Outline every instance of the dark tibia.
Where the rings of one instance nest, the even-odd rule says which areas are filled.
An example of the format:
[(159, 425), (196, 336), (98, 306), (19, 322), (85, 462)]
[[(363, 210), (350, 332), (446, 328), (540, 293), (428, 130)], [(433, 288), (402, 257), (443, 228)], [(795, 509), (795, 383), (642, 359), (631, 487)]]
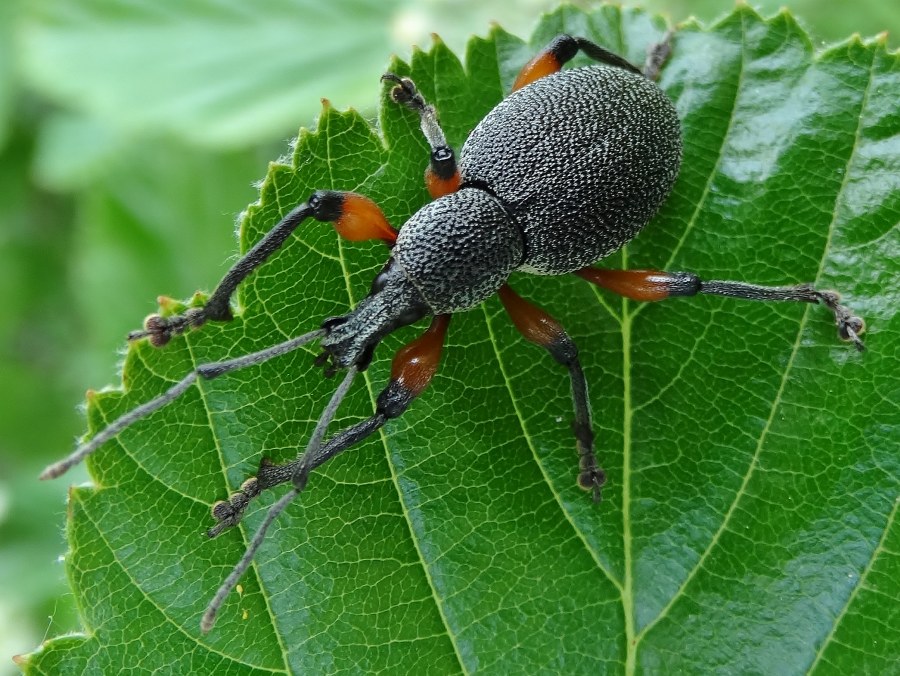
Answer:
[(391, 247), (396, 238), (396, 231), (389, 225), (380, 209), (368, 198), (355, 193), (321, 190), (312, 194), (307, 202), (300, 205), (289, 213), (228, 271), (202, 308), (193, 308), (180, 315), (169, 317), (154, 315), (148, 316), (143, 330), (132, 332), (128, 337), (129, 341), (147, 337), (156, 348), (168, 343), (172, 337), (201, 326), (209, 320), (226, 321), (231, 319), (230, 300), (238, 285), (267, 260), (269, 256), (281, 246), (301, 222), (310, 217), (320, 221), (333, 222), (336, 230), (343, 237), (351, 241), (361, 241), (369, 239), (380, 239)]
[(154, 347), (161, 347), (169, 342), (171, 338), (193, 328), (197, 328), (209, 320), (224, 321), (230, 320), (232, 316), (229, 305), (231, 296), (239, 284), (277, 250), (300, 223), (313, 214), (313, 209), (305, 202), (294, 209), (285, 217), (227, 272), (206, 303), (202, 308), (193, 308), (180, 315), (169, 317), (152, 315), (147, 319), (143, 330), (130, 333), (127, 339), (134, 340), (148, 336)]
[(206, 318), (213, 320), (228, 320), (232, 317), (229, 305), (231, 296), (239, 284), (268, 258), (272, 253), (278, 249), (302, 221), (314, 214), (314, 209), (305, 203), (295, 208), (285, 217), (228, 271), (203, 308)]
[(427, 103), (418, 91), (413, 81), (408, 78), (402, 78), (393, 73), (385, 73), (381, 80), (394, 83), (391, 93), (392, 100), (417, 112), (420, 117), (420, 127), (430, 147), (430, 161), (425, 175), (427, 187), (432, 197), (436, 198), (456, 191), (461, 183), (454, 152), (449, 146), (437, 118), (437, 114), (433, 106)]
[(584, 490), (591, 491), (595, 502), (599, 502), (601, 495), (600, 489), (605, 484), (606, 478), (602, 469), (598, 466), (594, 450), (594, 435), (592, 427), (591, 412), (588, 396), (586, 379), (577, 356), (577, 350), (570, 338), (568, 346), (564, 342), (547, 348), (555, 360), (569, 369), (575, 417), (572, 423), (573, 432), (576, 438), (577, 449), (579, 456), (579, 469), (578, 484)]
[(325, 445), (313, 450), (309, 455), (285, 464), (277, 465), (264, 461), (257, 475), (258, 492), (289, 481), (294, 483), (295, 488), (302, 490), (306, 485), (309, 473), (340, 453), (363, 440), (381, 428), (389, 418), (381, 411), (377, 411), (373, 416), (335, 434)]
[[(626, 59), (584, 38), (579, 37), (571, 38), (579, 50), (592, 59), (599, 62), (633, 72), (637, 74), (641, 74), (640, 70)], [(569, 36), (561, 36), (562, 39)]]
[(411, 390), (396, 381), (391, 381), (387, 387), (381, 392), (377, 400), (376, 411), (373, 416), (335, 434), (325, 445), (311, 448), (309, 453), (294, 462), (281, 465), (264, 463), (257, 476), (262, 490), (291, 480), (297, 490), (303, 490), (308, 480), (309, 473), (340, 453), (363, 440), (381, 428), (389, 420), (399, 417), (405, 412), (416, 396)]
[(595, 61), (626, 70), (640, 75), (642, 71), (622, 57), (584, 38), (562, 34), (553, 39), (550, 44), (523, 67), (519, 73), (512, 87), (514, 91), (552, 73), (557, 72), (580, 51)]
[(832, 290), (819, 291), (810, 284), (799, 285), (792, 287), (767, 287), (728, 281), (701, 282), (700, 293), (719, 295), (753, 300), (770, 301), (792, 301), (822, 304), (832, 311), (839, 336), (843, 341), (853, 342), (858, 351), (862, 352), (866, 349), (860, 337), (865, 329), (864, 319), (854, 314), (848, 307), (840, 304), (840, 294)]
[(228, 501), (217, 502), (212, 509), (212, 514), (218, 523), (206, 532), (211, 539), (225, 530), (239, 523), (249, 503), (265, 490), (287, 482), (292, 481), (299, 492), (305, 488), (309, 473), (343, 451), (366, 438), (382, 427), (389, 418), (380, 411), (373, 416), (337, 433), (325, 445), (318, 448), (311, 448), (309, 453), (293, 461), (280, 465), (274, 464), (266, 459), (262, 461), (256, 476), (246, 480), (237, 492), (230, 496)]

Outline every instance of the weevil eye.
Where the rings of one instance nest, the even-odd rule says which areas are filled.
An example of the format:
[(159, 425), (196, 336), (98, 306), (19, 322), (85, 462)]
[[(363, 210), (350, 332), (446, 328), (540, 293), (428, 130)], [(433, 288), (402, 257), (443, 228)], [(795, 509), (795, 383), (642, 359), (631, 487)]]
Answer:
[(372, 282), (369, 295), (373, 295), (382, 291), (388, 282), (392, 274), (394, 265), (394, 259), (391, 257)]
[(370, 290), (370, 296), (383, 290), (389, 278), (389, 274), (383, 271), (376, 276), (373, 280)]
[(396, 323), (397, 327), (406, 326), (415, 322), (429, 314), (427, 308), (423, 306), (409, 308), (403, 311), (397, 316)]
[(322, 329), (326, 330), (326, 332), (330, 333), (336, 328), (346, 323), (348, 318), (345, 316), (339, 316), (337, 317), (331, 317), (324, 320), (321, 326)]

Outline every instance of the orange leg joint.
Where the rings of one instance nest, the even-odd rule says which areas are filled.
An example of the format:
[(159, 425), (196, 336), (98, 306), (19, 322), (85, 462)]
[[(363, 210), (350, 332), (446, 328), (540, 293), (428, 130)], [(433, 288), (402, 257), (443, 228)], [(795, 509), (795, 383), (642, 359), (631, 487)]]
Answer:
[(454, 164), (453, 169), (453, 173), (446, 177), (441, 176), (432, 166), (427, 167), (425, 171), (425, 182), (430, 195), (434, 199), (456, 192), (459, 188), (461, 183), (461, 178), (459, 173)]
[(511, 289), (508, 285), (504, 284), (499, 290), (498, 294), (515, 327), (528, 341), (545, 348), (567, 338), (567, 335), (559, 322), (540, 308), (526, 301)]
[(548, 50), (542, 52), (537, 55), (524, 66), (519, 73), (512, 87), (513, 92), (545, 76), (559, 71), (563, 65), (552, 51)]
[(437, 371), (442, 353), (443, 346), (450, 320), (450, 315), (435, 315), (429, 328), (420, 336), (399, 350), (392, 361), (391, 372), (391, 380), (405, 389), (414, 397), (418, 396), (426, 388)]
[(379, 239), (389, 245), (393, 245), (397, 237), (397, 232), (388, 222), (380, 208), (371, 199), (356, 193), (348, 192), (341, 194), (341, 202), (339, 208), (339, 213), (333, 222), (335, 229), (339, 235), (350, 241), (363, 241), (373, 239)]
[(699, 291), (699, 281), (695, 276), (684, 273), (671, 273), (652, 270), (616, 270), (592, 268), (588, 267), (574, 273), (580, 277), (596, 285), (633, 300), (640, 301), (659, 301), (670, 297), (694, 295)]

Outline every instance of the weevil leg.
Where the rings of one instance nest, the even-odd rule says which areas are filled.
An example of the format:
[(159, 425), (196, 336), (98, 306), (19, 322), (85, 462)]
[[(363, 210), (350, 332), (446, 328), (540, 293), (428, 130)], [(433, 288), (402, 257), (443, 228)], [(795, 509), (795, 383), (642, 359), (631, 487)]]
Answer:
[(160, 347), (168, 343), (172, 337), (198, 327), (210, 320), (224, 321), (231, 320), (230, 299), (239, 284), (261, 265), (281, 246), (300, 223), (310, 217), (320, 221), (332, 222), (338, 233), (352, 242), (378, 238), (391, 247), (396, 239), (397, 233), (389, 224), (378, 206), (366, 197), (352, 192), (315, 191), (306, 202), (296, 207), (277, 224), (227, 272), (205, 304), (199, 308), (191, 308), (182, 314), (170, 317), (152, 315), (147, 318), (143, 329), (129, 333), (128, 339), (133, 340), (148, 337), (152, 345)]
[(321, 443), (328, 425), (349, 388), (355, 369), (351, 368), (322, 415), (304, 454), (294, 461), (281, 465), (263, 462), (256, 476), (246, 481), (239, 492), (226, 501), (217, 502), (213, 507), (213, 517), (219, 522), (206, 533), (213, 538), (227, 528), (238, 524), (249, 502), (264, 490), (291, 481), (293, 488), (272, 506), (241, 560), (222, 584), (207, 608), (201, 621), (202, 632), (208, 632), (212, 627), (217, 613), (225, 599), (249, 566), (268, 529), (277, 516), (306, 486), (310, 472), (380, 429), (388, 420), (399, 417), (429, 384), (437, 370), (451, 315), (437, 315), (424, 333), (397, 352), (393, 360), (389, 384), (377, 397), (375, 414), (369, 418), (338, 432), (325, 444)]
[(292, 351), (325, 335), (325, 330), (319, 329), (268, 348), (233, 359), (200, 365), (159, 396), (124, 414), (77, 448), (72, 454), (60, 461), (47, 467), (40, 476), (41, 479), (50, 479), (58, 477), (83, 460), (126, 428), (175, 400), (195, 382), (198, 377), (209, 380), (233, 371), (261, 363)]
[(636, 74), (642, 74), (641, 70), (622, 57), (586, 39), (563, 34), (553, 39), (548, 46), (528, 62), (520, 71), (512, 87), (514, 91), (543, 77), (558, 71), (580, 51), (593, 60), (630, 71)]
[(430, 147), (430, 160), (425, 172), (426, 185), (433, 199), (457, 191), (461, 182), (454, 151), (448, 145), (444, 133), (440, 126), (435, 108), (426, 102), (411, 79), (386, 72), (381, 79), (395, 84), (390, 91), (392, 100), (417, 112), (420, 117), (420, 127)]
[[(253, 537), (244, 554), (219, 588), (207, 607), (201, 620), (201, 631), (206, 634), (212, 627), (219, 609), (227, 596), (235, 586), (251, 563), (255, 553), (261, 545), (272, 523), (300, 492), (296, 486), (279, 499), (269, 510)], [(358, 371), (352, 366), (330, 400), (319, 419), (308, 443), (305, 455), (320, 446), (328, 426), (333, 419), (341, 402), (346, 395)], [(222, 528), (237, 524), (249, 501), (261, 491), (255, 477), (244, 482), (239, 492), (231, 497), (229, 502), (216, 503), (212, 509), (215, 516), (218, 505), (227, 505), (231, 510), (233, 520), (223, 519), (216, 528), (207, 533), (211, 538)]]
[(557, 362), (568, 368), (570, 375), (575, 416), (572, 426), (576, 439), (579, 456), (579, 470), (578, 484), (583, 489), (591, 491), (595, 502), (600, 501), (601, 489), (606, 480), (604, 471), (598, 466), (594, 450), (594, 440), (591, 411), (588, 396), (586, 379), (579, 361), (577, 347), (558, 321), (538, 307), (526, 301), (513, 291), (507, 284), (499, 289), (499, 297), (519, 332), (529, 341), (546, 349)]
[(279, 466), (263, 460), (256, 475), (245, 482), (240, 492), (226, 501), (216, 502), (211, 513), (218, 523), (207, 531), (208, 537), (215, 537), (227, 528), (238, 524), (249, 501), (265, 490), (291, 480), (304, 486), (309, 472), (379, 429), (390, 419), (399, 417), (430, 382), (438, 367), (443, 344), (451, 315), (437, 315), (424, 333), (397, 352), (392, 363), (390, 382), (377, 398), (375, 415), (337, 433), (325, 444), (310, 444), (306, 452), (294, 461)]
[[(230, 496), (227, 501), (219, 501), (214, 504), (211, 511), (218, 524), (207, 530), (207, 537), (214, 538), (224, 530), (238, 524), (251, 500), (258, 496), (264, 490), (278, 484), (272, 482), (268, 469), (277, 467), (263, 458), (257, 475), (244, 481), (239, 490)], [(306, 457), (321, 446), (328, 426), (333, 419), (340, 405), (350, 388), (359, 369), (354, 366), (349, 368), (343, 380), (332, 396), (322, 413), (307, 444), (306, 452), (300, 458)]]
[(575, 274), (596, 285), (631, 299), (641, 301), (657, 301), (672, 297), (706, 294), (760, 301), (801, 302), (821, 304), (832, 310), (839, 337), (843, 340), (852, 342), (861, 353), (865, 348), (860, 336), (865, 330), (864, 320), (840, 303), (840, 294), (832, 290), (818, 290), (811, 284), (772, 287), (733, 281), (712, 280), (707, 282), (691, 272), (665, 272), (653, 270), (613, 270), (588, 267), (578, 271)]

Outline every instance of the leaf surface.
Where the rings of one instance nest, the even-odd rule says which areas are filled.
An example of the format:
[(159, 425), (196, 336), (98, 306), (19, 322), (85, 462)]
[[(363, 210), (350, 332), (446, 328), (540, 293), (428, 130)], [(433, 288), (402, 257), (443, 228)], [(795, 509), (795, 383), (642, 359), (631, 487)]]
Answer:
[[(865, 355), (838, 341), (825, 309), (704, 297), (642, 305), (604, 294), (573, 278), (512, 277), (512, 285), (559, 318), (579, 345), (591, 390), (599, 457), (610, 478), (599, 507), (575, 486), (576, 462), (566, 375), (543, 352), (519, 339), (496, 299), (454, 318), (442, 368), (428, 392), (382, 434), (331, 461), (312, 476), (308, 489), (279, 520), (210, 635), (199, 634), (199, 615), (277, 495), (264, 495), (237, 530), (208, 542), (209, 508), (254, 472), (262, 456), (281, 462), (297, 455), (335, 385), (311, 367), (313, 348), (190, 389), (179, 401), (123, 433), (89, 460), (96, 487), (71, 491), (68, 565), (87, 633), (49, 641), (24, 662), (31, 672), (139, 669), (199, 673), (388, 671), (400, 673), (671, 672), (789, 673), (890, 670), (900, 649), (900, 533), (896, 517), (900, 482), (900, 321), (896, 315), (900, 242), (900, 64), (879, 42), (848, 41), (818, 54), (788, 13), (765, 20), (742, 6), (713, 27), (681, 26), (660, 83), (676, 104), (684, 125), (685, 159), (676, 190), (654, 222), (608, 265), (693, 270), (708, 279), (740, 279), (768, 284), (807, 282), (842, 290), (846, 302), (869, 321)], [(360, 301), (386, 253), (376, 244), (347, 245), (326, 225), (312, 221), (239, 292), (241, 315), (228, 325), (209, 326), (158, 351), (142, 343), (128, 349), (124, 390), (89, 397), (90, 431), (162, 391), (197, 364), (236, 356), (299, 334)], [(324, 108), (315, 132), (301, 132), (290, 165), (275, 162), (241, 226), (243, 251), (315, 188), (355, 189), (374, 198), (398, 225), (427, 200), (420, 178), (428, 154), (415, 118), (384, 100), (380, 137), (359, 115)], [(440, 43), (391, 69), (411, 75), (438, 110), (450, 142), (458, 148), (471, 128), (505, 94), (521, 64), (560, 31), (587, 36), (638, 63), (666, 26), (644, 13), (605, 7), (588, 14), (566, 7), (546, 17), (528, 45), (499, 30), (470, 42), (465, 67)], [(366, 378), (345, 403), (333, 428), (370, 416), (374, 398), (387, 379), (390, 354), (419, 329), (388, 338)]]
[[(251, 7), (239, 0), (200, 0), (162, 5), (146, 1), (94, 0), (82, 3), (51, 0), (30, 4), (23, 13), (22, 69), (30, 84), (49, 97), (119, 130), (167, 132), (195, 143), (200, 142), (215, 147), (247, 147), (248, 143), (269, 141), (280, 132), (295, 129), (298, 109), (310, 114), (324, 90), (346, 101), (354, 90), (372, 91), (391, 28), (391, 17), (397, 11), (398, 0), (333, 0), (324, 3), (293, 0), (260, 0)], [(54, 162), (65, 166), (66, 157), (53, 157)], [(354, 68), (335, 68), (353, 61)]]

